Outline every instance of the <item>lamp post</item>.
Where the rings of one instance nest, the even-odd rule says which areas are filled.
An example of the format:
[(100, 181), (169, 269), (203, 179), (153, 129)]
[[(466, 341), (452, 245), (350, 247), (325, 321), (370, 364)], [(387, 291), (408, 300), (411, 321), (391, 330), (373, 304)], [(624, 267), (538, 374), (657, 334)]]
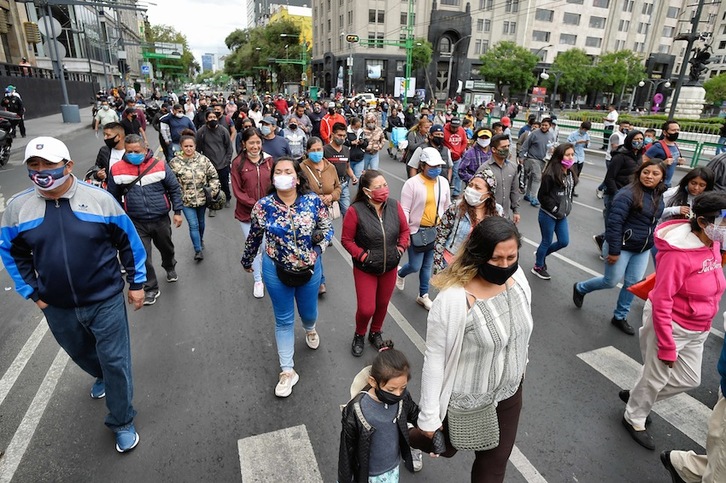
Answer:
[(556, 97), (558, 88), (558, 84), (560, 79), (564, 72), (558, 71), (552, 71), (551, 69), (550, 73), (544, 70), (540, 75), (540, 77), (545, 80), (549, 79), (551, 72), (555, 76), (555, 80), (554, 84), (553, 91), (550, 98), (551, 100), (551, 109), (554, 113), (555, 107)]
[(448, 87), (447, 92), (447, 98), (451, 96), (451, 90), (452, 84), (451, 79), (453, 58), (454, 58), (456, 46), (461, 42), (466, 39), (471, 37), (473, 35), (466, 35), (458, 40), (452, 45), (450, 53), (448, 65), (447, 86)]
[[(651, 100), (651, 88), (656, 91), (661, 84), (663, 84), (665, 88), (670, 88), (671, 84), (670, 80), (666, 79), (656, 80), (658, 79), (646, 79), (642, 80), (638, 83), (638, 87), (643, 88), (647, 82), (649, 84), (647, 96), (647, 99)], [(632, 110), (633, 104), (633, 97), (631, 97), (630, 109)]]

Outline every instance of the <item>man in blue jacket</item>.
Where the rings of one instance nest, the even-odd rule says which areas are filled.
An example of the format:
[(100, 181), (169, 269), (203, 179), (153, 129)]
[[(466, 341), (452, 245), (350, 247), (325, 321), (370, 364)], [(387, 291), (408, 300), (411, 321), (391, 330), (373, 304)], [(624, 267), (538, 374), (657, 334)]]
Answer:
[(125, 137), (125, 153), (122, 159), (110, 168), (111, 174), (108, 178), (108, 191), (120, 202), (136, 228), (146, 252), (146, 266), (147, 280), (144, 286), (144, 305), (153, 305), (160, 294), (158, 283), (152, 260), (152, 241), (162, 255), (162, 267), (166, 270), (166, 282), (176, 282), (178, 278), (175, 269), (176, 262), (169, 215), (170, 208), (174, 210), (173, 223), (178, 228), (182, 223), (181, 211), (183, 206), (180, 186), (175, 175), (165, 161), (154, 158), (152, 151), (148, 149), (140, 136), (132, 134)]
[(34, 301), (43, 312), (51, 331), (59, 344), (77, 365), (96, 379), (90, 394), (93, 399), (105, 398), (109, 412), (104, 423), (115, 432), (116, 448), (121, 453), (132, 450), (140, 441), (133, 422), (136, 412), (132, 405), (133, 387), (128, 323), (123, 294), (124, 282), (120, 275), (119, 258), (126, 271), (126, 279), (129, 284), (128, 301), (137, 310), (142, 307), (144, 294), (142, 286), (146, 278), (144, 265), (146, 257), (143, 245), (130, 219), (106, 191), (78, 180), (71, 172), (74, 164), (67, 148), (61, 141), (50, 137), (39, 137), (30, 141), (25, 150), (25, 161), (29, 175), (35, 186), (16, 195), (10, 200), (0, 223), (0, 256), (19, 294)]

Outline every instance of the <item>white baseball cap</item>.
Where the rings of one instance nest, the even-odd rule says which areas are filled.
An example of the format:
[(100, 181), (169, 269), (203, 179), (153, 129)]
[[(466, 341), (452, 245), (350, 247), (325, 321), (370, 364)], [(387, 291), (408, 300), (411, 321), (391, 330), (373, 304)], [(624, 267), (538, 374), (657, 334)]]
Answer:
[(27, 162), (30, 158), (37, 157), (41, 158), (53, 163), (60, 163), (71, 159), (69, 151), (66, 145), (61, 141), (55, 138), (49, 137), (38, 137), (31, 140), (25, 148), (24, 162)]
[(328, 108), (335, 108), (336, 106), (335, 102), (331, 101), (328, 104)]
[(439, 152), (436, 148), (431, 147), (427, 147), (422, 150), (420, 157), (420, 162), (424, 162), (430, 166), (437, 166), (445, 164)]

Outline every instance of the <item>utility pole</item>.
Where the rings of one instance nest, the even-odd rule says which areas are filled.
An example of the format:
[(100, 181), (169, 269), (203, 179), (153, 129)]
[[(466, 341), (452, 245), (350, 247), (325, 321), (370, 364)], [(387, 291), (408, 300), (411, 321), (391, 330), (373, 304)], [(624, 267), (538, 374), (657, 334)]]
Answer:
[[(668, 119), (672, 120), (674, 119), (675, 111), (685, 76), (687, 67), (689, 62), (693, 45), (698, 35), (697, 31), (705, 0), (699, 0), (695, 14), (692, 18), (691, 23), (692, 25), (691, 32), (687, 37), (687, 45), (679, 74), (673, 94)], [(676, 40), (685, 40), (684, 38), (680, 38), (676, 37)]]
[(412, 74), (412, 54), (414, 37), (413, 33), (414, 27), (413, 21), (414, 11), (414, 0), (408, 0), (408, 7), (406, 31), (406, 42), (405, 40), (406, 56), (405, 78), (404, 87), (404, 98), (407, 99), (411, 74)]

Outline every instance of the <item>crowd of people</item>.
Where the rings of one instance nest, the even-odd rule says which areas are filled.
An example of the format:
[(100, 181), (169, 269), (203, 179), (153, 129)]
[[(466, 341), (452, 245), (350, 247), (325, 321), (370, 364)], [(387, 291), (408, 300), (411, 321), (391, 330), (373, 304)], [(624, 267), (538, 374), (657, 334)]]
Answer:
[[(514, 141), (510, 116), (487, 125), (485, 105), (462, 110), (453, 100), (439, 110), (382, 97), (374, 107), (361, 100), (324, 102), (265, 95), (216, 97), (190, 92), (162, 104), (151, 120), (135, 95), (118, 102), (121, 92), (102, 100), (94, 128), (102, 131), (104, 144), (82, 184), (72, 173), (73, 162), (66, 146), (53, 138), (39, 138), (28, 144), (25, 159), (35, 189), (15, 198), (3, 215), (1, 255), (22, 296), (33, 299), (44, 312), (58, 341), (80, 367), (96, 378), (90, 397), (107, 397), (109, 427), (115, 432), (117, 451), (126, 452), (137, 446), (128, 357), (106, 357), (129, 351), (121, 279), (108, 280), (123, 269), (134, 308), (154, 304), (161, 294), (153, 263), (152, 244), (159, 250), (167, 284), (178, 280), (172, 230), (186, 220), (196, 263), (204, 261), (205, 218), (231, 206), (241, 227), (242, 268), (253, 276), (253, 298), (270, 296), (280, 371), (273, 393), (288, 398), (300, 379), (294, 361), (296, 311), (303, 325), (307, 348), (319, 349), (318, 300), (327, 293), (324, 254), (334, 235), (333, 220), (341, 218), (341, 245), (351, 256), (357, 301), (350, 353), (361, 358), (367, 341), (380, 355), (361, 377), (343, 414), (338, 481), (397, 481), (400, 460), (410, 470), (421, 469), (421, 452), (451, 457), (459, 450), (475, 451), (471, 481), (502, 481), (517, 431), (532, 320), (531, 289), (520, 263), (520, 199), (537, 209), (541, 237), (531, 272), (541, 280), (551, 280), (546, 257), (569, 246), (568, 221), (590, 138), (588, 121), (559, 144), (556, 117), (529, 117)], [(726, 194), (718, 190), (713, 168), (696, 168), (668, 191), (675, 166), (682, 163), (677, 123), (667, 121), (660, 141), (621, 122), (608, 140), (610, 158), (603, 183), (605, 232), (594, 237), (604, 261), (604, 275), (574, 284), (573, 303), (581, 308), (586, 294), (624, 282), (610, 323), (628, 335), (636, 332), (626, 319), (634, 296), (629, 288), (644, 278), (651, 253), (659, 270), (644, 312), (640, 334), (644, 368), (638, 384), (619, 395), (627, 404), (622, 424), (639, 444), (654, 449), (645, 421), (654, 402), (699, 385), (702, 346), (726, 283), (721, 268)], [(411, 370), (405, 356), (383, 334), (385, 318), (394, 289), (404, 290), (407, 276), (418, 273), (417, 304), (429, 312), (420, 404), (405, 391)], [(62, 236), (81, 237), (91, 232), (103, 249), (98, 262), (105, 269), (75, 286), (82, 260), (72, 260), (70, 272), (59, 273), (65, 244), (47, 247), (49, 218), (59, 217), (77, 227)], [(380, 153), (397, 128), (407, 129), (401, 155), (407, 178), (400, 193), (393, 195), (379, 166)], [(73, 217), (75, 199), (94, 199), (92, 220)], [(125, 338), (94, 331), (108, 310), (114, 310), (114, 333), (126, 331)], [(49, 276), (67, 279), (66, 300), (48, 289)], [(149, 126), (157, 130), (163, 156), (157, 156), (148, 147)], [(672, 454), (667, 459), (669, 471), (686, 466), (691, 456)], [(90, 325), (73, 313), (79, 308), (93, 307)], [(53, 329), (71, 323), (74, 334)], [(64, 206), (60, 213), (45, 209), (53, 204)], [(111, 287), (99, 294), (93, 286)]]

